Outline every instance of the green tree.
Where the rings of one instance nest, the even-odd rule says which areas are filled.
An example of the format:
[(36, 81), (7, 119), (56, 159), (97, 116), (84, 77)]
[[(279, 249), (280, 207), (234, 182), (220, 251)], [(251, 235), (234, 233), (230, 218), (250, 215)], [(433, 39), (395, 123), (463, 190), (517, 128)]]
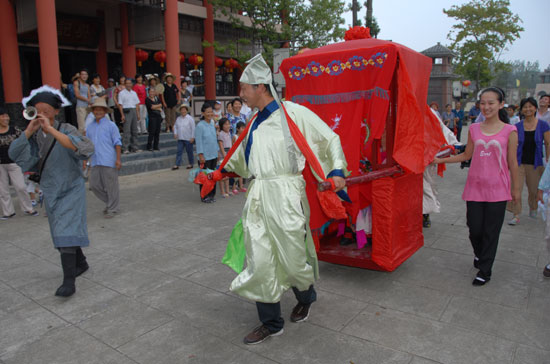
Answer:
[(521, 25), (522, 21), (518, 15), (511, 13), (509, 0), (472, 0), (467, 3), (459, 6), (455, 5), (443, 10), (446, 15), (456, 19), (457, 23), (453, 25), (448, 37), (452, 42), (451, 48), (458, 53), (455, 71), (460, 74), (475, 81), (476, 93), (482, 87), (487, 85), (492, 80), (491, 69), (491, 62), (498, 67), (502, 67), (501, 62), (497, 63), (502, 51), (520, 37), (520, 32), (524, 30)]
[[(227, 16), (235, 28), (241, 29), (245, 32), (246, 36), (240, 39), (240, 43), (249, 42), (252, 46), (251, 52), (240, 53), (238, 59), (242, 61), (254, 53), (262, 51), (267, 61), (271, 58), (273, 49), (284, 45), (296, 49), (303, 47), (315, 48), (343, 38), (345, 30), (341, 27), (344, 23), (343, 14), (345, 8), (343, 0), (210, 0), (216, 12)], [(251, 24), (247, 26), (238, 13), (249, 17)], [(231, 53), (233, 45), (226, 45), (227, 49)], [(256, 49), (257, 45), (261, 45), (261, 49)], [(222, 47), (218, 43), (214, 47)]]
[(526, 91), (530, 89), (535, 89), (538, 79), (539, 74), (541, 71), (538, 61), (533, 62), (522, 60), (517, 60), (504, 64), (506, 65), (500, 71), (496, 70), (494, 74), (493, 84), (504, 89), (511, 88), (520, 88), (520, 95), (525, 95)]
[(372, 37), (377, 38), (378, 35), (380, 31), (380, 28), (378, 23), (376, 19), (373, 15), (373, 0), (366, 0), (364, 4), (365, 5), (367, 9), (366, 13), (365, 22), (366, 26), (370, 28), (370, 33)]
[(299, 0), (294, 13), (291, 17), (295, 19), (288, 22), (291, 29), (291, 38), (294, 42), (294, 46), (299, 48), (302, 47), (316, 48), (330, 43), (343, 40), (345, 30), (343, 27), (345, 21), (343, 17), (344, 9), (344, 0), (311, 0), (309, 1)]

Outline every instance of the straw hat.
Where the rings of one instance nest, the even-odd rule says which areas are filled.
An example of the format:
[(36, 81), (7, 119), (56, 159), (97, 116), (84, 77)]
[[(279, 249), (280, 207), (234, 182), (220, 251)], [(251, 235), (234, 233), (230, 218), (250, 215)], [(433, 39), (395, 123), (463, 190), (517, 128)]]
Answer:
[(164, 74), (164, 78), (165, 80), (169, 77), (171, 77), (173, 81), (174, 79), (174, 75), (169, 72), (167, 72)]
[(94, 103), (87, 108), (87, 112), (92, 112), (94, 107), (103, 107), (106, 113), (110, 113), (113, 112), (111, 108), (108, 107), (104, 98), (102, 97), (98, 97), (94, 102)]
[(190, 110), (190, 106), (188, 104), (184, 103), (182, 103), (179, 108), (178, 110), (181, 112), (181, 108), (185, 107), (188, 113)]

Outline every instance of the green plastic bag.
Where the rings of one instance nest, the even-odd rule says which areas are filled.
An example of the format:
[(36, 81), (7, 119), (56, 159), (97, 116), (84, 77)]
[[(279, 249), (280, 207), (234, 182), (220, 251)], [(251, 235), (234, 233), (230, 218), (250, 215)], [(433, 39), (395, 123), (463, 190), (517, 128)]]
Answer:
[(238, 273), (242, 272), (244, 267), (244, 263), (246, 252), (244, 244), (244, 237), (243, 233), (242, 218), (236, 224), (233, 229), (229, 240), (227, 245), (225, 254), (222, 259), (222, 263), (227, 265), (231, 268)]

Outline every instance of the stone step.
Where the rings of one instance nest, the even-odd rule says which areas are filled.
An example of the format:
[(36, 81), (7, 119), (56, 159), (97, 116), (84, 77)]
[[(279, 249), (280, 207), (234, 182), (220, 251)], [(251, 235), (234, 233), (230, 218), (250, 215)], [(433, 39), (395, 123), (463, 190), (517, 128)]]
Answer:
[(127, 162), (123, 162), (123, 165), (118, 175), (130, 175), (140, 173), (147, 172), (164, 169), (168, 169), (174, 165), (175, 155), (168, 156), (156, 157), (145, 159), (140, 159)]
[[(174, 140), (173, 134), (171, 133), (167, 133), (161, 132), (159, 136), (159, 141), (168, 140)], [(138, 135), (138, 143), (146, 143), (148, 138), (148, 135), (146, 134), (142, 134), (144, 135)]]
[[(168, 147), (173, 147), (177, 146), (177, 140), (172, 137), (171, 139), (163, 138), (165, 139), (159, 139), (159, 149), (165, 148)], [(140, 149), (146, 149), (147, 143), (147, 139), (143, 140), (138, 139), (138, 145)]]
[(122, 154), (121, 159), (123, 163), (140, 160), (155, 158), (160, 158), (168, 156), (176, 156), (177, 151), (177, 147), (174, 146), (166, 148), (161, 146), (161, 149), (158, 151), (150, 151), (143, 149), (138, 153)]
[[(146, 150), (148, 135), (142, 135), (138, 136), (138, 147), (142, 150), (138, 153), (122, 154), (121, 158), (122, 166), (119, 175), (128, 175), (170, 168), (174, 165), (177, 152), (177, 140), (174, 138), (172, 133), (161, 133), (159, 137), (159, 151), (150, 151)], [(184, 151), (183, 160), (183, 164), (187, 163), (187, 157)]]

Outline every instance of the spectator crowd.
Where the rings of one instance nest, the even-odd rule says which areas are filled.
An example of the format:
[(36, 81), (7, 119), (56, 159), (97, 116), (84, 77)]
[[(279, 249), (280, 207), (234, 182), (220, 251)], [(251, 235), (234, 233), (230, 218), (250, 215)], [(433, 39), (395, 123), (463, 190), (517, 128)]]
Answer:
[[(105, 205), (104, 218), (114, 218), (119, 210), (118, 172), (122, 166), (121, 154), (140, 153), (137, 140), (139, 134), (148, 134), (146, 149), (151, 152), (159, 151), (159, 136), (161, 132), (170, 133), (177, 142), (177, 150), (172, 170), (178, 170), (186, 158), (186, 169), (191, 170), (197, 160), (197, 171), (214, 171), (245, 129), (252, 112), (244, 100), (237, 97), (223, 105), (221, 101), (212, 100), (193, 105), (193, 86), (188, 78), (182, 79), (178, 87), (172, 74), (166, 72), (161, 79), (156, 75), (137, 75), (133, 78), (122, 76), (116, 81), (110, 78), (105, 89), (98, 74), (91, 75), (84, 69), (73, 76), (72, 83), (63, 86), (62, 94), (40, 89), (38, 93), (32, 93), (24, 104), (38, 108), (38, 115), (24, 131), (12, 126), (6, 109), (0, 106), (0, 194), (1, 220), (8, 220), (16, 216), (9, 186), (15, 188), (21, 213), (28, 216), (39, 216), (35, 206), (46, 198), (46, 213), (50, 221), (54, 243), (60, 252), (66, 278), (56, 294), (67, 297), (75, 291), (74, 278), (87, 269), (86, 259), (80, 248), (88, 245), (85, 221), (84, 183), (79, 182), (83, 171), (88, 171), (89, 188)], [(471, 159), (472, 164), (464, 194), (468, 210), (468, 224), (475, 255), (474, 265), (480, 269), (473, 285), (484, 285), (491, 277), (491, 269), (496, 253), (499, 235), (506, 211), (513, 213), (508, 225), (519, 225), (522, 214), (521, 192), (526, 184), (528, 193), (529, 218), (536, 218), (539, 211), (549, 207), (550, 169), (547, 162), (550, 155), (550, 94), (544, 94), (537, 99), (530, 97), (523, 99), (518, 106), (506, 104), (504, 92), (496, 87), (483, 90), (479, 100), (466, 112), (460, 102), (445, 105), (443, 112), (435, 101), (429, 105), (460, 143), (463, 127), (470, 123), (466, 153), (445, 160), (436, 158), (436, 163), (461, 162)], [(78, 245), (64, 246), (66, 233), (61, 216), (66, 216), (65, 206), (80, 206), (70, 218), (79, 220), (80, 230), (69, 232), (78, 238)], [(222, 198), (228, 198), (246, 190), (243, 178), (226, 178), (218, 182)], [(479, 158), (487, 155), (488, 148), (478, 153), (477, 145), (500, 144), (501, 159), (480, 165)], [(200, 200), (205, 203), (215, 203), (215, 189)], [(66, 123), (56, 119), (62, 106), (66, 108)], [(57, 181), (63, 176), (74, 183), (68, 192), (63, 190), (68, 184)], [(55, 167), (44, 168), (47, 157), (58, 162)], [(550, 253), (550, 218), (546, 218), (547, 238)], [(193, 106), (200, 107), (200, 119), (194, 120)], [(485, 191), (481, 184), (491, 180), (492, 191)], [(550, 278), (550, 263), (543, 270), (543, 275)], [(63, 165), (70, 165), (70, 169), (58, 169)], [(429, 220), (424, 219), (424, 226), (429, 228)], [(496, 176), (503, 177), (494, 183)]]

